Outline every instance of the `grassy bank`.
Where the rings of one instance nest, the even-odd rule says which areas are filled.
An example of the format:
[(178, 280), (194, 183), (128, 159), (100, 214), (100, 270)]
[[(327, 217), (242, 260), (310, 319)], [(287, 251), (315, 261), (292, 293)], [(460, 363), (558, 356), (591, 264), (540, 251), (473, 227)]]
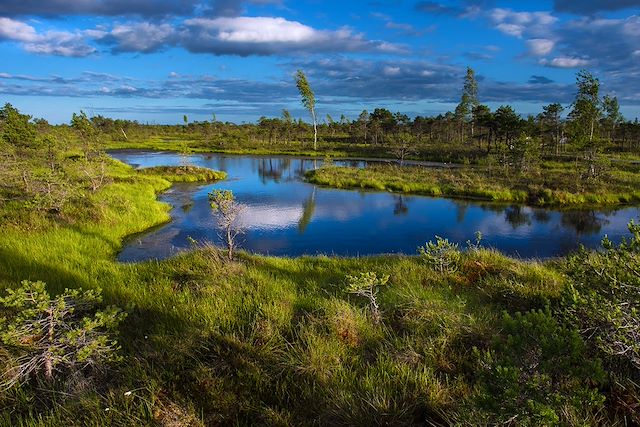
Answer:
[[(216, 249), (206, 247), (163, 262), (120, 264), (113, 259), (124, 237), (167, 220), (168, 207), (156, 200), (156, 194), (169, 186), (167, 170), (137, 172), (115, 161), (110, 167), (111, 182), (89, 196), (86, 204), (56, 219), (42, 214), (43, 226), (25, 230), (15, 223), (2, 225), (0, 236), (0, 289), (16, 287), (21, 279), (43, 280), (52, 294), (68, 288), (103, 289), (105, 305), (114, 304), (127, 309), (130, 315), (120, 328), (122, 362), (81, 388), (70, 391), (61, 382), (48, 391), (36, 381), (0, 393), (0, 425), (251, 425), (426, 425), (514, 423), (514, 416), (520, 425), (590, 425), (621, 422), (625, 412), (618, 407), (619, 399), (633, 399), (633, 394), (614, 395), (596, 353), (588, 350), (584, 342), (546, 307), (558, 305), (569, 282), (560, 265), (515, 261), (490, 250), (472, 249), (456, 258), (456, 268), (440, 272), (418, 257), (396, 256), (361, 258), (304, 257), (295, 259), (240, 255), (235, 262), (224, 261)], [(346, 292), (346, 277), (363, 271), (389, 277), (389, 284), (379, 290), (382, 323), (374, 323), (367, 301)]]
[(225, 172), (221, 171), (216, 171), (206, 168), (188, 165), (189, 166), (162, 166), (139, 169), (137, 173), (141, 174), (159, 177), (170, 182), (212, 182), (226, 179), (227, 176)]
[(438, 168), (400, 167), (393, 165), (373, 165), (363, 169), (347, 167), (328, 167), (308, 172), (307, 179), (311, 183), (338, 188), (357, 188), (434, 196), (468, 198), (501, 202), (525, 203), (538, 206), (555, 206), (566, 207), (584, 205), (611, 205), (640, 203), (640, 173), (635, 170), (614, 170), (605, 178), (588, 183), (566, 165), (549, 163), (536, 174), (528, 174), (502, 173), (479, 167), (467, 166), (456, 168)]

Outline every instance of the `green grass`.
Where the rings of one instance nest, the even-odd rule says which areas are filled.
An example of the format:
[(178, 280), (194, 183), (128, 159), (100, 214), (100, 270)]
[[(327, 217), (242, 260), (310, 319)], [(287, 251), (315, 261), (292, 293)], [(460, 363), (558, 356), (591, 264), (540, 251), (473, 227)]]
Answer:
[(215, 171), (207, 168), (188, 165), (186, 166), (162, 166), (139, 169), (138, 174), (158, 176), (170, 182), (212, 182), (226, 179), (227, 175), (224, 171)]
[(540, 206), (560, 206), (636, 204), (640, 202), (640, 174), (636, 171), (613, 170), (610, 175), (592, 183), (584, 182), (564, 164), (546, 164), (537, 174), (522, 174), (492, 172), (482, 168), (470, 166), (450, 168), (401, 167), (390, 165), (373, 165), (364, 169), (347, 167), (327, 167), (308, 172), (307, 179), (311, 183), (338, 188), (357, 188), (441, 197), (454, 197), (485, 200), (499, 202), (524, 203)]
[[(156, 194), (169, 186), (164, 173), (138, 172), (115, 161), (111, 170), (114, 181), (90, 196), (91, 215), (69, 212), (78, 219), (72, 223), (49, 221), (48, 226), (27, 230), (11, 225), (0, 232), (0, 289), (16, 286), (23, 279), (46, 281), (53, 294), (68, 288), (102, 288), (106, 303), (128, 308), (130, 313), (120, 332), (124, 362), (96, 385), (69, 399), (28, 386), (0, 394), (0, 425), (226, 425), (233, 424), (298, 425), (410, 425), (468, 423), (476, 419), (496, 424), (519, 414), (523, 420), (535, 420), (538, 413), (564, 413), (543, 397), (533, 397), (536, 408), (494, 409), (484, 406), (487, 383), (480, 374), (485, 370), (473, 348), (489, 351), (496, 340), (503, 338), (504, 313), (540, 308), (558, 299), (566, 284), (565, 276), (548, 264), (516, 261), (488, 249), (464, 253), (456, 273), (438, 274), (417, 257), (393, 256), (358, 258), (318, 257), (278, 258), (241, 254), (235, 262), (226, 262), (215, 248), (204, 248), (161, 262), (122, 264), (114, 260), (124, 237), (168, 220), (168, 206), (157, 201)], [(366, 301), (345, 292), (345, 275), (369, 271), (390, 275), (390, 283), (379, 295), (383, 323), (372, 324)], [(602, 404), (582, 405), (576, 386), (585, 387), (597, 397), (606, 392), (580, 376), (558, 385), (566, 402), (565, 413), (581, 415), (572, 425), (594, 424), (604, 411)], [(526, 351), (537, 354), (536, 340), (530, 339)]]

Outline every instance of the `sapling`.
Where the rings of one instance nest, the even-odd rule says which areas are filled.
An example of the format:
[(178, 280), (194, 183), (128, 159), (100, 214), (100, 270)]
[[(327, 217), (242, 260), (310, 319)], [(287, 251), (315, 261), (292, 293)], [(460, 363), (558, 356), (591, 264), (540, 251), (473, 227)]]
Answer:
[(385, 286), (389, 280), (389, 275), (378, 276), (375, 272), (365, 272), (355, 276), (347, 275), (347, 287), (346, 292), (354, 294), (368, 299), (370, 307), (372, 319), (374, 324), (380, 323), (381, 319), (381, 315), (379, 305), (377, 301), (377, 295), (381, 286)]
[(447, 238), (444, 239), (439, 236), (436, 236), (436, 242), (434, 243), (430, 241), (424, 246), (418, 247), (418, 251), (421, 257), (432, 267), (437, 271), (441, 273), (452, 273), (457, 270), (461, 255), (457, 244), (450, 242)]
[(111, 306), (99, 311), (96, 306), (102, 301), (100, 291), (94, 290), (85, 291), (68, 289), (62, 294), (52, 298), (46, 291), (44, 282), (23, 281), (21, 287), (14, 289), (8, 289), (5, 297), (0, 298), (0, 341), (2, 349), (2, 377), (0, 387), (7, 389), (36, 377), (43, 376), (47, 383), (51, 383), (61, 374), (76, 374), (83, 371), (100, 369), (107, 363), (119, 360), (117, 353), (119, 345), (112, 335), (126, 315), (119, 308)]
[(244, 206), (237, 202), (230, 190), (213, 190), (209, 195), (209, 199), (212, 210), (218, 214), (218, 223), (224, 234), (223, 234), (227, 247), (227, 255), (229, 260), (233, 260), (233, 256), (237, 243), (237, 236), (242, 233), (243, 229), (238, 220), (240, 215), (244, 209)]

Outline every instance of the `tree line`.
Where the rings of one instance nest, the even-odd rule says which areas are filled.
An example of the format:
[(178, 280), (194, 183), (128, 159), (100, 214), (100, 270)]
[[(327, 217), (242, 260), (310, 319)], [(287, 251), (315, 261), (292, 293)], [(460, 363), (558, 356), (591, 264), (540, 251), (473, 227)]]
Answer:
[[(493, 110), (479, 101), (478, 84), (473, 70), (468, 68), (464, 79), (460, 101), (455, 110), (434, 116), (417, 116), (412, 119), (408, 115), (381, 107), (363, 111), (353, 121), (343, 114), (337, 119), (328, 114), (321, 119), (317, 112), (315, 95), (308, 80), (301, 70), (296, 75), (296, 83), (300, 91), (303, 106), (310, 112), (311, 124), (295, 117), (285, 108), (279, 117), (261, 117), (254, 123), (238, 124), (218, 121), (214, 113), (211, 120), (191, 121), (185, 114), (181, 125), (164, 125), (144, 124), (137, 121), (113, 119), (99, 115), (87, 119), (98, 139), (121, 142), (134, 141), (159, 135), (175, 135), (196, 140), (204, 147), (234, 147), (248, 144), (263, 145), (291, 145), (295, 143), (309, 144), (314, 149), (339, 146), (345, 147), (409, 147), (415, 149), (429, 147), (443, 151), (464, 151), (472, 156), (501, 155), (526, 141), (526, 145), (541, 157), (548, 157), (579, 153), (590, 156), (603, 152), (640, 152), (640, 122), (627, 120), (621, 115), (618, 99), (614, 96), (600, 94), (600, 80), (584, 69), (576, 74), (576, 94), (574, 102), (568, 108), (556, 102), (543, 106), (540, 114), (523, 117), (510, 105), (503, 105)], [(46, 135), (52, 127), (43, 119), (35, 119), (18, 111), (7, 103), (0, 111), (0, 131), (5, 141), (15, 144), (28, 144), (36, 139), (37, 133)]]

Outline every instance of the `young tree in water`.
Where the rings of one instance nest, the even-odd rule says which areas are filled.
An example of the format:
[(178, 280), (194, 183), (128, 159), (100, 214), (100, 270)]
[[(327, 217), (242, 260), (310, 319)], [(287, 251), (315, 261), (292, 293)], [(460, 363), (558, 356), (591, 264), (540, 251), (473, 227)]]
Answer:
[(227, 251), (228, 259), (232, 261), (234, 252), (237, 246), (237, 236), (243, 232), (242, 227), (238, 221), (240, 215), (244, 207), (235, 200), (233, 193), (229, 190), (213, 190), (209, 195), (210, 205), (213, 211), (217, 213), (218, 217), (218, 223), (222, 231), (227, 247)]
[(312, 118), (314, 131), (314, 150), (317, 150), (317, 120), (315, 108), (315, 96), (313, 90), (312, 90), (304, 73), (300, 70), (298, 70), (295, 78), (297, 87), (301, 96), (301, 101), (303, 105), (310, 113)]

